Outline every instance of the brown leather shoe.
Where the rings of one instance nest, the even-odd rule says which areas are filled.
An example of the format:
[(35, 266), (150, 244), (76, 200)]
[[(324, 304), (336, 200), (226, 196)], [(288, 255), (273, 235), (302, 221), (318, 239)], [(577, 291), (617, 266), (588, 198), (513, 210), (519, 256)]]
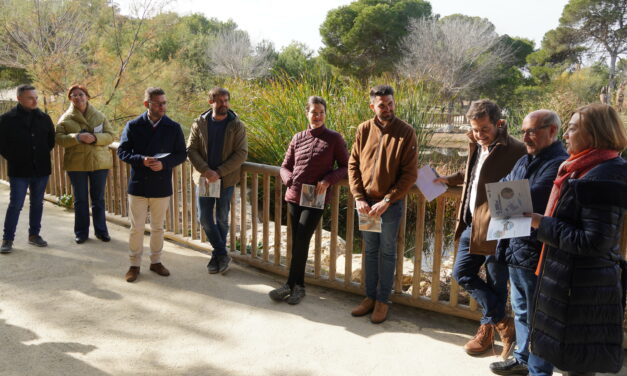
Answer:
[(503, 349), (501, 355), (502, 359), (507, 359), (510, 355), (514, 349), (516, 342), (516, 335), (514, 321), (512, 317), (506, 317), (499, 322), (500, 323), (495, 324), (495, 328), (498, 333), (503, 344)]
[(470, 355), (479, 355), (484, 353), (490, 349), (493, 345), (494, 339), (494, 328), (492, 324), (481, 324), (474, 338), (467, 342), (464, 346), (464, 350)]
[(384, 322), (387, 318), (387, 316), (389, 309), (389, 304), (388, 304), (378, 301), (375, 302), (374, 310), (371, 316), (371, 322), (377, 324)]
[(375, 303), (374, 299), (369, 298), (365, 298), (360, 304), (351, 311), (351, 315), (356, 317), (363, 316), (373, 311), (375, 304)]
[(161, 276), (169, 276), (170, 274), (169, 270), (164, 267), (162, 263), (154, 263), (156, 264), (151, 264), (150, 269), (152, 271), (156, 273)]
[(125, 275), (126, 281), (130, 283), (135, 281), (138, 277), (140, 273), (140, 267), (135, 266), (131, 266)]

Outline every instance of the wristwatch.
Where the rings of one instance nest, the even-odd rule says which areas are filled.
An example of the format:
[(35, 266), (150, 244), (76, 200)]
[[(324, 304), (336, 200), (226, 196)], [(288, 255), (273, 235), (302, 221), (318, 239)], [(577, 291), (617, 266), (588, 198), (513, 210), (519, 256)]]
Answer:
[(391, 202), (390, 198), (386, 197), (384, 198), (384, 202), (389, 203)]

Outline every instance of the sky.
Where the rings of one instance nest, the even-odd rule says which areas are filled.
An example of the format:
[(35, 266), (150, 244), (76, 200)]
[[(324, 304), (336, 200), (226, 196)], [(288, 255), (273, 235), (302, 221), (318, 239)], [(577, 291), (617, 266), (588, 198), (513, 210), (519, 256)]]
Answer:
[[(322, 45), (319, 29), (329, 10), (351, 3), (352, 0), (252, 0), (177, 0), (168, 10), (173, 10), (182, 15), (198, 13), (224, 21), (231, 19), (243, 30), (247, 31), (256, 43), (264, 39), (272, 41), (278, 50), (296, 40), (303, 43), (316, 52)], [(562, 10), (568, 0), (430, 0), (433, 12), (442, 16), (458, 13), (470, 16), (478, 16), (486, 18), (495, 25), (497, 33), (535, 40), (537, 49), (545, 32), (558, 26)], [(121, 7), (124, 14), (129, 3), (135, 0), (115, 0)]]

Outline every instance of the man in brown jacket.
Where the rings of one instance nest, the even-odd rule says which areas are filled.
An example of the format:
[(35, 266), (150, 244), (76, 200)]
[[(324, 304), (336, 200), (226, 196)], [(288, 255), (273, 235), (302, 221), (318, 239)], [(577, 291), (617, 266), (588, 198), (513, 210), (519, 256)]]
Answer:
[[(494, 340), (494, 330), (497, 330), (503, 343), (502, 357), (506, 359), (514, 348), (515, 342), (515, 332), (513, 319), (506, 316), (505, 309), (507, 294), (508, 268), (506, 264), (497, 262), (495, 257), (496, 241), (487, 241), (487, 232), (490, 216), (485, 187), (486, 183), (497, 182), (508, 174), (518, 159), (526, 153), (525, 145), (507, 134), (507, 129), (501, 117), (501, 111), (495, 103), (487, 100), (479, 100), (472, 103), (466, 115), (471, 125), (471, 131), (467, 134), (470, 140), (468, 156), (465, 173), (459, 172), (436, 180), (453, 186), (463, 184), (463, 193), (457, 220), (455, 239), (459, 239), (459, 246), (452, 275), (471, 295), (482, 307), (481, 324), (475, 337), (465, 344), (464, 349), (469, 355), (479, 355), (490, 349)], [(485, 263), (487, 282), (480, 278), (478, 272)]]
[(366, 244), (366, 259), (365, 266), (366, 298), (351, 312), (353, 316), (362, 316), (372, 312), (371, 319), (372, 323), (380, 323), (386, 320), (389, 307), (388, 300), (393, 286), (396, 258), (396, 242), (403, 206), (403, 199), (417, 178), (417, 141), (415, 131), (411, 125), (395, 117), (394, 90), (389, 86), (381, 85), (373, 88), (370, 92), (370, 108), (375, 112), (376, 117), (359, 125), (349, 160), (349, 178), (350, 190), (356, 201), (356, 208), (359, 214), (381, 218), (381, 232), (362, 231), (362, 236)]
[(212, 257), (207, 266), (209, 274), (224, 273), (228, 270), (231, 259), (226, 248), (226, 243), (229, 226), (228, 221), (231, 200), (235, 184), (239, 181), (240, 169), (248, 154), (248, 150), (245, 126), (235, 113), (229, 109), (230, 92), (223, 88), (215, 87), (209, 91), (209, 103), (212, 108), (200, 115), (192, 125), (187, 145), (188, 157), (195, 170), (193, 176), (195, 183), (201, 185), (220, 182), (219, 197), (199, 196), (197, 201), (199, 221), (213, 248)]

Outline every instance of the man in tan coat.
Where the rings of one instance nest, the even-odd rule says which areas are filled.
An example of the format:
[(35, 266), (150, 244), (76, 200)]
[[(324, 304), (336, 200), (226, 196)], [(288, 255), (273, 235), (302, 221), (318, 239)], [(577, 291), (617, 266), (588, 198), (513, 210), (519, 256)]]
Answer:
[(231, 259), (227, 252), (226, 243), (229, 226), (228, 221), (231, 200), (235, 184), (239, 181), (240, 169), (248, 154), (247, 138), (244, 124), (235, 113), (229, 109), (230, 92), (223, 88), (215, 87), (209, 91), (209, 103), (212, 108), (200, 115), (192, 125), (187, 145), (188, 157), (194, 168), (194, 180), (198, 185), (208, 187), (209, 184), (219, 185), (219, 197), (208, 197), (208, 195), (199, 195), (197, 202), (199, 220), (213, 248), (212, 257), (207, 266), (209, 274), (224, 273), (228, 270)]
[(350, 190), (356, 201), (356, 208), (360, 215), (381, 219), (381, 232), (361, 231), (366, 245), (365, 279), (366, 285), (366, 298), (350, 313), (354, 316), (362, 316), (372, 312), (371, 322), (380, 323), (386, 320), (389, 308), (388, 300), (392, 290), (396, 260), (397, 236), (403, 209), (403, 199), (417, 178), (417, 141), (415, 131), (411, 125), (395, 117), (394, 91), (389, 85), (379, 85), (370, 90), (370, 108), (375, 112), (375, 117), (359, 125), (349, 160), (349, 178)]
[[(502, 355), (506, 359), (514, 348), (515, 342), (515, 333), (513, 319), (506, 316), (505, 311), (507, 292), (508, 269), (506, 264), (497, 262), (494, 257), (497, 241), (487, 241), (487, 232), (490, 216), (485, 187), (486, 183), (497, 182), (508, 174), (518, 159), (526, 153), (525, 145), (507, 134), (507, 129), (501, 117), (500, 108), (492, 102), (485, 99), (472, 102), (467, 114), (471, 127), (468, 137), (470, 141), (468, 157), (465, 171), (435, 180), (453, 186), (463, 184), (463, 193), (457, 220), (455, 239), (459, 239), (459, 246), (452, 275), (471, 295), (483, 307), (481, 325), (475, 337), (463, 347), (469, 355), (479, 355), (489, 350), (493, 344), (495, 328), (498, 331), (504, 346)], [(478, 275), (480, 268), (484, 263), (486, 268), (487, 281), (483, 281)]]

